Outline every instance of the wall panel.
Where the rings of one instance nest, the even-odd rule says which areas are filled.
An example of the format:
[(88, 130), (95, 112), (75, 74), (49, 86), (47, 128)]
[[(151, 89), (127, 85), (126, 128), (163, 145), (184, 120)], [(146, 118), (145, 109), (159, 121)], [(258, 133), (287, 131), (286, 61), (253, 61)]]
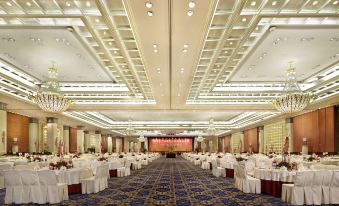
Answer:
[(250, 152), (250, 145), (252, 145), (252, 152), (258, 153), (258, 130), (257, 128), (253, 128), (244, 131), (244, 151), (246, 152)]
[(12, 152), (12, 148), (13, 138), (17, 138), (18, 148), (18, 152), (29, 152), (29, 117), (9, 112), (7, 112), (7, 152)]
[(70, 152), (71, 153), (76, 153), (77, 151), (77, 128), (70, 128), (69, 142)]

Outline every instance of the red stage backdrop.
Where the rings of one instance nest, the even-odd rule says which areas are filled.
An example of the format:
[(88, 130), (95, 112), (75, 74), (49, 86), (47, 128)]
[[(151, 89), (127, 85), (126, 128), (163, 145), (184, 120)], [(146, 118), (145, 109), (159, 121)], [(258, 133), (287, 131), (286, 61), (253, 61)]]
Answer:
[(167, 152), (172, 147), (174, 151), (183, 152), (193, 151), (193, 145), (192, 138), (177, 138), (179, 137), (163, 138), (160, 137), (156, 138), (152, 138), (148, 137), (148, 143), (149, 151), (152, 152)]

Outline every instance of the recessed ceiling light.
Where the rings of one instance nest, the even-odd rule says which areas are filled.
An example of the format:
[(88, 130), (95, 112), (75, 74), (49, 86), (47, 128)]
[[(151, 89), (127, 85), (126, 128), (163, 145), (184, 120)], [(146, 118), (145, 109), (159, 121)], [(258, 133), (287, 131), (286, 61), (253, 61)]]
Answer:
[(70, 7), (72, 5), (68, 2), (64, 3), (66, 4), (66, 6)]
[(247, 20), (245, 17), (241, 20), (244, 22), (248, 21)]
[(11, 3), (7, 1), (6, 3), (8, 6), (12, 6), (12, 4)]
[(315, 1), (311, 4), (314, 5), (315, 5), (319, 2), (317, 1)]
[(119, 52), (115, 50), (114, 53), (115, 54), (117, 54)]
[(103, 34), (106, 35), (106, 31), (104, 31)]
[(149, 9), (152, 8), (153, 4), (150, 2), (146, 2), (145, 6)]
[(186, 49), (184, 49), (181, 51), (186, 53), (188, 50)]
[(154, 49), (154, 52), (157, 53), (158, 51), (158, 49)]
[(331, 4), (335, 5), (338, 4), (338, 1), (335, 1)]
[(193, 15), (193, 11), (191, 10), (190, 9), (187, 13), (188, 16), (192, 16)]
[(255, 6), (256, 4), (255, 0), (254, 2), (253, 0), (251, 3), (251, 6)]
[(184, 48), (188, 48), (188, 44), (184, 44), (183, 46)]
[(109, 45), (112, 45), (112, 42), (108, 42)]
[(153, 12), (152, 11), (149, 11), (147, 12), (148, 16), (151, 16), (149, 17), (153, 16)]
[(231, 45), (234, 43), (232, 42), (228, 43)]
[(91, 5), (91, 4), (88, 0), (86, 3), (87, 8), (88, 7), (92, 6)]
[(273, 1), (272, 4), (272, 6), (275, 6), (277, 3), (277, 1)]
[(157, 44), (153, 44), (153, 48), (157, 48)]
[(95, 20), (97, 23), (101, 21), (99, 19), (95, 19)]
[(195, 6), (195, 2), (194, 1), (190, 1), (188, 5), (190, 9), (191, 8), (194, 8)]
[(178, 93), (178, 96), (180, 96), (180, 93)]
[(29, 2), (26, 2), (27, 7), (28, 6), (29, 6), (33, 5)]
[(229, 52), (227, 51), (223, 52), (226, 54)]

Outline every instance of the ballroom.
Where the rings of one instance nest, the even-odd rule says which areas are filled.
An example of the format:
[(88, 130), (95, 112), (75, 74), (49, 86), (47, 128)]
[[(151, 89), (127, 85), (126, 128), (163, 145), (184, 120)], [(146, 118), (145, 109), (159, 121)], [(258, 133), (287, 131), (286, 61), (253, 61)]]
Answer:
[(0, 0), (0, 205), (86, 205), (150, 206), (154, 205), (179, 206), (215, 205), (240, 206), (339, 205), (339, 0)]

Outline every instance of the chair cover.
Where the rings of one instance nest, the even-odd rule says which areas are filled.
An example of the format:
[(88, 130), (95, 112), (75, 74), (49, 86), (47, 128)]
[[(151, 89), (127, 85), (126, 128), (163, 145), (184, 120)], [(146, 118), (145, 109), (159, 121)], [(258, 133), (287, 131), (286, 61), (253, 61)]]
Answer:
[(38, 170), (39, 179), (41, 190), (43, 197), (43, 201), (52, 204), (59, 203), (64, 200), (68, 200), (68, 186), (64, 183), (57, 183), (57, 179), (56, 176), (55, 171), (51, 170), (40, 170), (39, 172)]
[(14, 203), (17, 204), (21, 204), (22, 202), (22, 196), (23, 186), (20, 174), (19, 175), (19, 171), (15, 170), (5, 170), (4, 173), (5, 183), (6, 191), (5, 200), (5, 204), (10, 204)]
[(314, 176), (314, 171), (305, 171), (304, 174), (305, 177), (304, 182), (304, 187), (305, 203), (307, 205), (313, 205), (313, 194), (312, 187)]
[(29, 203), (34, 203), (41, 204), (46, 203), (43, 201), (43, 197), (42, 195), (40, 186), (38, 173), (36, 171), (28, 170), (20, 170), (19, 172), (21, 177), (23, 186), (22, 203), (26, 204)]
[(333, 173), (331, 182), (329, 190), (330, 190), (329, 195), (330, 200), (330, 204), (339, 204), (339, 170), (334, 170)]

